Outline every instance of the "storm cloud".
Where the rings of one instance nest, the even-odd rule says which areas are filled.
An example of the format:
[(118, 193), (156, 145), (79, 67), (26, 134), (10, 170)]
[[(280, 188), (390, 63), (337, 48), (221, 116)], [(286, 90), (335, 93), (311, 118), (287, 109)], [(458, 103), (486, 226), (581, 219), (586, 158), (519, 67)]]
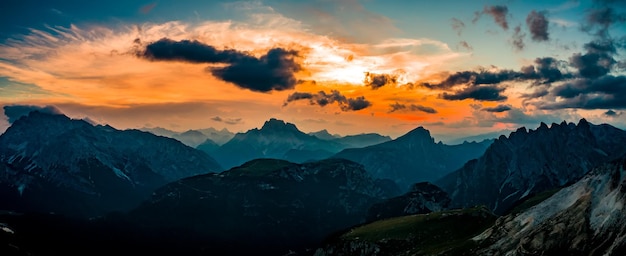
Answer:
[(489, 112), (494, 112), (499, 113), (511, 110), (513, 106), (509, 105), (500, 104), (494, 107), (490, 107), (482, 108), (481, 110)]
[(440, 95), (441, 98), (447, 100), (460, 100), (471, 99), (479, 101), (502, 101), (508, 98), (501, 93), (506, 89), (493, 85), (489, 85), (485, 86), (474, 86), (465, 88), (451, 93), (445, 92)]
[(407, 106), (407, 105), (396, 102), (397, 103), (391, 104), (390, 105), (390, 109), (387, 113), (392, 113), (398, 111), (409, 111), (413, 112), (415, 111), (419, 111), (431, 114), (434, 114), (438, 112), (433, 108), (421, 105), (415, 104), (411, 104)]
[(301, 67), (294, 58), (298, 56), (298, 52), (281, 48), (270, 49), (266, 54), (258, 58), (247, 53), (231, 49), (219, 50), (214, 47), (198, 41), (183, 40), (175, 41), (167, 38), (163, 38), (157, 41), (147, 44), (144, 50), (138, 52), (136, 56), (153, 61), (178, 61), (194, 63), (221, 64), (229, 64), (225, 66), (210, 66), (206, 69), (214, 76), (224, 81), (232, 83), (241, 88), (259, 92), (280, 91), (294, 88), (297, 83), (294, 73), (300, 71)]
[(545, 41), (549, 40), (549, 35), (548, 28), (549, 22), (545, 15), (545, 12), (538, 12), (534, 10), (528, 14), (526, 19), (526, 23), (530, 31), (532, 40), (537, 41)]
[(369, 107), (373, 104), (370, 101), (366, 100), (364, 96), (360, 96), (355, 98), (349, 98), (343, 95), (337, 90), (331, 90), (330, 93), (324, 91), (320, 91), (316, 93), (300, 92), (295, 92), (289, 95), (283, 106), (287, 105), (291, 102), (303, 100), (308, 100), (311, 105), (317, 105), (323, 107), (329, 104), (337, 103), (342, 111), (356, 111), (364, 109)]
[(626, 76), (615, 76), (607, 75), (602, 77), (594, 79), (581, 78), (556, 87), (549, 93), (553, 96), (562, 98), (557, 102), (538, 102), (534, 104), (543, 109), (577, 108), (586, 109), (626, 109)]
[(30, 105), (8, 105), (3, 107), (4, 113), (7, 118), (9, 123), (11, 124), (20, 118), (27, 115), (33, 111), (37, 111), (42, 113), (53, 114), (62, 114), (62, 112), (57, 108), (53, 106), (43, 106), (45, 107)]

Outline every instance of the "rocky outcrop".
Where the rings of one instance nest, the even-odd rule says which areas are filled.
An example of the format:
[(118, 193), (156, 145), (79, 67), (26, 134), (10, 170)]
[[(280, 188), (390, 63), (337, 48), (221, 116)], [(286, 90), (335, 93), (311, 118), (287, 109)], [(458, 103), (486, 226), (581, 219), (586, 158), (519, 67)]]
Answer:
[(371, 207), (368, 212), (367, 222), (383, 219), (415, 214), (421, 214), (441, 211), (448, 208), (451, 201), (446, 192), (445, 192), (438, 187), (428, 182), (414, 184), (406, 194), (396, 197), (388, 199)]

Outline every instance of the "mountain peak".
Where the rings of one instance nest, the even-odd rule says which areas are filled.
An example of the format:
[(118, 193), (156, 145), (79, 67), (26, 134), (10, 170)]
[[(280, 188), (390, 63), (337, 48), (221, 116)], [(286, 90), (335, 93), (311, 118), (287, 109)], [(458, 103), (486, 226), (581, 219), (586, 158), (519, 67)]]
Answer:
[(418, 139), (422, 140), (423, 139), (431, 141), (434, 143), (434, 138), (432, 138), (430, 133), (429, 130), (428, 130), (421, 126), (418, 127), (410, 131), (404, 135), (399, 137), (397, 140), (414, 140)]
[(264, 124), (261, 129), (261, 130), (268, 131), (299, 131), (295, 125), (275, 118), (272, 118), (267, 121)]

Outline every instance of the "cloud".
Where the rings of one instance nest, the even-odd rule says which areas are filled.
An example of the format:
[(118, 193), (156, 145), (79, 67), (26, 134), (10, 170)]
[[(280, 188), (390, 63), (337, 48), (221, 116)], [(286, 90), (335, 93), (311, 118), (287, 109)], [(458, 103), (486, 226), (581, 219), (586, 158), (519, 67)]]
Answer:
[(373, 104), (367, 100), (366, 100), (364, 96), (360, 96), (355, 98), (349, 98), (343, 95), (337, 90), (331, 90), (329, 94), (323, 91), (319, 91), (318, 93), (298, 92), (295, 92), (289, 95), (283, 106), (285, 106), (292, 102), (297, 101), (304, 100), (308, 100), (311, 105), (317, 105), (323, 107), (329, 104), (337, 103), (342, 111), (357, 111), (369, 107)]
[(616, 112), (613, 110), (609, 110), (605, 112), (604, 115), (608, 117), (616, 117), (621, 115), (623, 113), (621, 112)]
[(477, 12), (475, 13), (475, 17), (473, 20), (474, 24), (483, 14), (486, 14), (492, 16), (497, 24), (505, 30), (508, 30), (508, 23), (507, 19), (508, 11), (508, 7), (506, 6), (500, 5), (497, 5), (493, 6), (485, 6), (482, 12)]
[(368, 107), (372, 105), (371, 102), (367, 101), (364, 96), (359, 96), (355, 98), (348, 98), (347, 100), (347, 104), (340, 104), (341, 109), (344, 111), (356, 111), (367, 108)]
[(416, 104), (411, 104), (407, 106), (407, 105), (396, 102), (397, 103), (391, 104), (390, 105), (390, 110), (387, 112), (390, 113), (398, 111), (419, 111), (431, 114), (434, 114), (438, 112), (433, 108)]
[(510, 70), (506, 69), (497, 71), (487, 71), (483, 69), (478, 71), (461, 71), (451, 74), (444, 74), (444, 78), (441, 82), (435, 83), (419, 83), (417, 84), (430, 89), (439, 89), (448, 90), (459, 85), (470, 85), (468, 86), (498, 84), (509, 81), (517, 81), (534, 80), (534, 84), (547, 84), (568, 79), (573, 77), (573, 75), (560, 70), (566, 66), (564, 62), (551, 57), (545, 57), (543, 58), (536, 58), (533, 65), (525, 66), (519, 71)]
[(232, 125), (241, 123), (242, 119), (243, 118), (238, 118), (232, 119), (230, 118), (224, 119), (218, 116), (214, 116), (216, 117), (212, 117), (211, 120), (218, 122), (222, 122), (226, 124)]
[(479, 101), (502, 101), (507, 99), (507, 97), (501, 94), (505, 89), (494, 85), (488, 85), (486, 86), (477, 86), (467, 87), (463, 89), (456, 91), (452, 93), (445, 92), (439, 96), (446, 100), (458, 100), (473, 99)]
[(523, 73), (522, 78), (527, 79), (533, 79), (537, 80), (535, 84), (547, 84), (565, 79), (571, 78), (573, 76), (571, 74), (562, 72), (561, 69), (565, 66), (564, 62), (551, 57), (544, 57), (542, 58), (536, 58), (533, 65), (522, 67), (521, 72)]
[(514, 28), (514, 33), (511, 39), (511, 42), (513, 46), (516, 51), (520, 51), (524, 49), (525, 48), (525, 44), (523, 40), (523, 39), (526, 34), (522, 32), (521, 31), (521, 26), (519, 25)]
[(45, 106), (45, 107), (29, 105), (8, 105), (3, 107), (4, 113), (7, 118), (9, 123), (11, 124), (18, 119), (23, 116), (27, 116), (30, 112), (37, 111), (42, 113), (55, 114), (63, 114), (59, 109), (53, 106)]
[(398, 79), (397, 75), (383, 74), (379, 74), (368, 72), (366, 72), (365, 75), (364, 83), (365, 85), (370, 87), (373, 89), (377, 89), (386, 85), (397, 85)]
[(153, 3), (152, 3), (144, 5), (140, 8), (140, 12), (143, 14), (147, 14), (151, 12), (157, 5), (157, 3), (155, 2)]
[(468, 42), (464, 41), (461, 41), (457, 44), (460, 46), (470, 51), (474, 50), (473, 49), (473, 48)]
[(495, 112), (499, 113), (508, 111), (512, 109), (512, 106), (507, 104), (508, 105), (500, 104), (494, 107), (490, 107), (482, 108), (483, 111), (491, 112)]
[(549, 40), (549, 35), (548, 28), (549, 22), (546, 16), (546, 11), (538, 12), (534, 10), (528, 14), (526, 19), (526, 23), (530, 31), (532, 40), (537, 41), (545, 41)]
[(596, 78), (605, 75), (611, 71), (611, 70), (617, 62), (613, 57), (616, 52), (615, 42), (612, 40), (607, 40), (599, 39), (583, 45), (587, 52), (585, 54), (577, 53), (570, 57), (570, 65), (578, 70), (581, 77), (588, 78)]
[(626, 76), (615, 76), (608, 75), (594, 79), (581, 78), (565, 84), (555, 87), (550, 93), (551, 96), (558, 97), (560, 100), (553, 102), (547, 102), (541, 101), (535, 102), (535, 105), (542, 109), (580, 108), (583, 109), (626, 109)]
[(259, 92), (280, 91), (294, 88), (297, 82), (294, 73), (301, 70), (301, 66), (293, 59), (299, 55), (297, 51), (278, 48), (271, 49), (264, 55), (258, 58), (245, 53), (230, 49), (224, 50), (219, 50), (212, 46), (196, 41), (185, 40), (177, 41), (166, 38), (145, 45), (145, 50), (138, 52), (137, 56), (154, 61), (178, 61), (194, 63), (206, 63), (215, 64), (224, 63), (230, 65), (222, 66), (211, 66), (207, 68), (210, 73), (224, 81), (232, 83), (241, 88)]
[(610, 5), (613, 3), (618, 1), (594, 1), (594, 8), (589, 9), (586, 17), (586, 24), (582, 27), (583, 31), (591, 32), (595, 31), (595, 35), (604, 38), (608, 37), (609, 28), (613, 25), (622, 23), (626, 22), (626, 13), (620, 13)]
[(459, 19), (453, 18), (451, 20), (451, 25), (453, 29), (454, 30), (456, 31), (458, 36), (460, 36), (462, 32), (465, 27), (465, 23)]

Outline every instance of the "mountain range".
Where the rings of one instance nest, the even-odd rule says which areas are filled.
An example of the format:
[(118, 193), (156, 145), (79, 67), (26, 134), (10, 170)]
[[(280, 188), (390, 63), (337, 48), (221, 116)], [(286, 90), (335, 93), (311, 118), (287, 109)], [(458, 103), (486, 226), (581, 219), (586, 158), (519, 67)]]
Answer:
[(42, 113), (35, 111), (15, 121), (0, 137), (0, 205), (5, 209), (28, 211), (52, 212), (74, 216), (95, 216), (115, 210), (127, 210), (137, 205), (151, 194), (153, 190), (167, 183), (189, 176), (222, 170), (218, 163), (208, 155), (185, 145), (176, 140), (136, 130), (121, 131), (109, 126), (94, 125), (82, 120), (73, 120), (63, 115)]
[(563, 122), (559, 124), (553, 123), (550, 128), (544, 122), (535, 130), (528, 130), (523, 127), (512, 133), (508, 137), (502, 136), (492, 143), (483, 155), (477, 159), (469, 161), (462, 168), (435, 182), (448, 193), (452, 199), (452, 205), (458, 207), (464, 207), (476, 205), (485, 205), (498, 214), (502, 214), (508, 210), (518, 201), (526, 196), (554, 188), (561, 187), (575, 182), (596, 166), (626, 153), (626, 132), (606, 124), (600, 125), (593, 125), (583, 119), (577, 124)]
[(394, 140), (362, 148), (345, 149), (332, 157), (348, 159), (363, 164), (367, 170), (376, 177), (390, 179), (397, 183), (404, 188), (408, 188), (412, 183), (427, 181), (434, 181), (461, 167), (467, 161), (481, 156), (492, 141), (486, 140), (479, 143), (475, 142), (452, 145), (446, 145), (440, 142), (436, 143), (430, 132), (421, 126)]
[(144, 127), (139, 130), (145, 131), (161, 136), (173, 138), (180, 141), (186, 145), (193, 147), (197, 147), (202, 144), (211, 142), (218, 145), (222, 145), (231, 139), (235, 134), (226, 129), (219, 130), (212, 128), (201, 129), (193, 130), (188, 130), (184, 132), (178, 132), (159, 127)]
[(198, 130), (168, 136), (181, 136), (196, 144), (197, 150), (175, 139), (137, 130), (119, 130), (107, 125), (96, 125), (62, 115), (35, 111), (16, 120), (0, 137), (0, 211), (0, 255), (92, 254), (102, 252), (113, 254), (168, 254), (205, 255), (210, 254), (253, 255), (625, 255), (626, 222), (622, 220), (626, 198), (626, 132), (606, 124), (593, 125), (582, 118), (578, 123), (541, 124), (535, 129), (520, 128), (506, 136), (491, 140), (450, 145), (435, 141), (428, 130), (419, 127), (395, 139), (375, 134), (363, 134), (341, 137), (324, 130), (308, 134), (302, 132), (293, 124), (271, 118), (260, 128), (236, 134), (221, 146)]

